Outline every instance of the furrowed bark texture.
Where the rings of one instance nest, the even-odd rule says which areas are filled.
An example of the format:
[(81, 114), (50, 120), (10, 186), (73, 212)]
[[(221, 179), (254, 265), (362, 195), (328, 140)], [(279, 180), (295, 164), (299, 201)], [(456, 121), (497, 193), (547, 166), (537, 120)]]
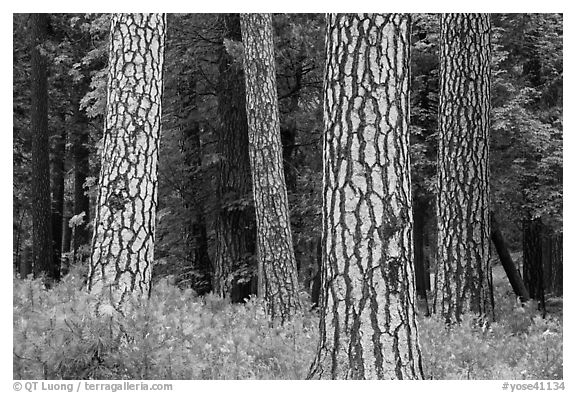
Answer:
[[(218, 151), (221, 157), (217, 187), (217, 195), (220, 205), (215, 225), (216, 237), (216, 248), (214, 282), (214, 291), (221, 296), (230, 295), (239, 278), (233, 274), (239, 270), (257, 270), (255, 257), (256, 229), (254, 210), (251, 204), (252, 196), (252, 188), (248, 147), (248, 124), (246, 116), (246, 99), (244, 73), (239, 64), (235, 64), (233, 59), (223, 44), (220, 50), (218, 94), (218, 113), (220, 120), (218, 140)], [(219, 17), (223, 30), (222, 40), (241, 41), (240, 18), (239, 14), (225, 14)]]
[(441, 29), (440, 46), (440, 82), (437, 215), (438, 235), (437, 267), (433, 311), (443, 315), (447, 323), (460, 322), (463, 313), (470, 311), (482, 315), (488, 315), (490, 306), (487, 279), (489, 256), (490, 227), (489, 222), (489, 171), (488, 158), (489, 150), (488, 139), (490, 100), (490, 23), (488, 14), (442, 14), (440, 18)]
[(31, 190), (32, 200), (31, 208), (33, 228), (33, 266), (34, 278), (44, 274), (50, 279), (57, 278), (57, 272), (53, 265), (54, 258), (52, 233), (50, 187), (49, 152), (48, 107), (47, 72), (47, 60), (40, 50), (47, 36), (48, 18), (47, 14), (30, 14), (31, 24), (31, 118), (32, 140)]
[(415, 313), (415, 292), (412, 239), (411, 185), (409, 154), (409, 51), (410, 17), (406, 14), (330, 14), (327, 19), (324, 106), (325, 135), (324, 142), (323, 246), (320, 335), (320, 342), (316, 358), (311, 368), (309, 378), (336, 379), (417, 379), (423, 377)]
[(283, 169), (282, 148), (280, 132), (272, 26), (271, 14), (241, 14), (242, 35), (244, 46), (244, 66), (246, 78), (246, 107), (249, 129), (249, 148), (257, 226), (257, 251), (259, 267), (259, 294), (267, 300), (270, 315), (283, 321), (289, 318), (301, 307), (298, 295), (298, 282), (296, 261), (294, 256), (286, 187)]
[(149, 293), (153, 255), (157, 190), (157, 166), (161, 121), (162, 76), (165, 33), (165, 14), (115, 14), (112, 18), (111, 28), (107, 93), (107, 112), (101, 168), (88, 283), (91, 292), (105, 296), (110, 295), (110, 304), (120, 306), (128, 294), (136, 292), (145, 296)]

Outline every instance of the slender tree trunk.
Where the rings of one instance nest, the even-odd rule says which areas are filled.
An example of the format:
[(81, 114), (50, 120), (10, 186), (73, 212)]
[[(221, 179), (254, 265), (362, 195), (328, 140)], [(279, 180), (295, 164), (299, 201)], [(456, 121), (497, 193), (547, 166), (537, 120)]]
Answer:
[(272, 31), (272, 19), (270, 14), (241, 14), (242, 35), (244, 46), (244, 67), (246, 75), (246, 109), (249, 127), (249, 148), (257, 229), (257, 249), (259, 268), (259, 288), (264, 291), (258, 293), (266, 299), (272, 318), (277, 317), (283, 321), (290, 318), (300, 307), (297, 270), (293, 247), (286, 188), (283, 168), (282, 149), (280, 133), (274, 50)]
[(57, 272), (54, 267), (53, 248), (52, 241), (50, 186), (49, 159), (48, 103), (47, 78), (47, 61), (40, 49), (47, 38), (48, 14), (31, 14), (31, 30), (32, 38), (31, 61), (31, 118), (32, 140), (32, 180), (31, 184), (32, 202), (31, 208), (33, 227), (33, 269), (35, 278), (44, 273), (49, 280), (57, 279)]
[(429, 270), (425, 259), (424, 246), (424, 232), (426, 213), (429, 207), (428, 205), (428, 201), (417, 197), (414, 202), (414, 230), (413, 234), (414, 242), (414, 258), (415, 280), (417, 300), (418, 307), (424, 315), (429, 315), (429, 310), (427, 298), (427, 290), (429, 290)]
[(90, 264), (88, 286), (90, 291), (101, 296), (110, 296), (110, 303), (114, 306), (122, 306), (126, 296), (132, 292), (146, 296), (149, 291), (154, 249), (155, 219), (157, 203), (157, 166), (161, 121), (161, 100), (163, 88), (163, 65), (165, 34), (165, 14), (113, 14), (111, 25), (107, 95), (107, 109), (102, 160)]
[(84, 112), (80, 107), (80, 101), (87, 88), (84, 83), (78, 87), (80, 93), (76, 95), (74, 103), (74, 117), (75, 129), (72, 138), (72, 152), (74, 163), (74, 168), (73, 172), (74, 180), (74, 215), (78, 215), (84, 212), (84, 224), (76, 226), (72, 246), (75, 254), (79, 255), (79, 247), (89, 242), (89, 232), (85, 223), (90, 222), (90, 200), (84, 188), (84, 184), (89, 174), (89, 157), (88, 140), (89, 136), (88, 129), (89, 122)]
[[(216, 248), (214, 282), (214, 291), (221, 296), (230, 296), (233, 288), (238, 285), (238, 278), (235, 274), (238, 270), (249, 271), (254, 276), (257, 270), (255, 253), (256, 243), (256, 226), (252, 198), (252, 191), (248, 145), (248, 126), (246, 114), (246, 101), (244, 74), (241, 68), (227, 52), (223, 44), (220, 50), (218, 96), (218, 114), (221, 123), (218, 132), (218, 151), (221, 157), (217, 187), (217, 197), (220, 204), (215, 225), (216, 237)], [(224, 32), (222, 40), (241, 41), (240, 20), (239, 14), (225, 14), (220, 17)]]
[[(290, 118), (283, 122), (282, 120), (280, 130), (283, 150), (284, 166), (284, 175), (288, 192), (295, 192), (296, 188), (297, 174), (294, 156), (297, 131), (298, 131), (298, 124), (295, 119)], [(301, 53), (297, 60), (294, 76), (294, 84), (291, 88), (292, 94), (288, 99), (287, 112), (288, 116), (298, 111), (299, 106), (300, 92), (302, 84), (303, 70), (302, 66), (303, 56)]]
[(490, 247), (489, 204), (489, 145), (488, 140), (490, 101), (490, 22), (488, 14), (442, 14), (440, 18), (441, 31), (440, 44), (440, 81), (437, 220), (438, 230), (437, 268), (433, 311), (443, 315), (447, 323), (461, 322), (463, 312), (471, 311), (481, 315), (490, 315), (490, 304), (487, 277)]
[(529, 299), (529, 294), (522, 280), (521, 276), (514, 263), (511, 257), (507, 246), (499, 227), (498, 223), (493, 214), (491, 214), (491, 237), (497, 253), (510, 283), (516, 296), (518, 296), (523, 303)]
[(56, 279), (59, 279), (61, 274), (61, 257), (63, 234), (63, 221), (64, 199), (65, 166), (66, 148), (66, 139), (67, 135), (66, 128), (64, 128), (56, 141), (53, 153), (52, 178), (52, 225), (53, 247), (54, 256), (53, 263), (54, 274)]
[(550, 288), (552, 293), (556, 296), (563, 296), (563, 233), (556, 233), (551, 236), (551, 286)]
[(183, 84), (185, 89), (181, 92), (182, 96), (188, 97), (193, 103), (180, 106), (180, 113), (186, 116), (182, 130), (181, 149), (186, 166), (190, 169), (190, 182), (192, 198), (184, 202), (184, 207), (188, 215), (185, 225), (186, 249), (187, 269), (192, 268), (193, 272), (191, 279), (192, 287), (200, 297), (212, 291), (212, 265), (208, 253), (208, 238), (203, 203), (200, 195), (201, 181), (198, 175), (202, 162), (202, 149), (200, 135), (200, 125), (197, 120), (196, 85), (196, 80), (192, 76), (187, 85)]
[(412, 233), (411, 187), (409, 153), (409, 107), (410, 17), (406, 14), (328, 14), (326, 37), (326, 67), (324, 97), (325, 136), (324, 141), (323, 243), (320, 337), (318, 352), (310, 371), (310, 378), (337, 379), (415, 379), (423, 378), (416, 320)]
[(541, 237), (542, 227), (541, 220), (539, 219), (526, 219), (523, 223), (523, 279), (531, 299), (539, 300), (543, 300), (543, 290), (544, 286), (543, 279), (542, 254), (542, 235)]

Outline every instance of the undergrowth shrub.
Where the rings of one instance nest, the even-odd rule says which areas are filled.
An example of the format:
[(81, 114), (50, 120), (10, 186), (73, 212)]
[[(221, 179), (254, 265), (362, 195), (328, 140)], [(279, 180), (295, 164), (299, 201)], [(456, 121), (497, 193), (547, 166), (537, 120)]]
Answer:
[(101, 308), (101, 317), (95, 317), (90, 311), (97, 300), (81, 288), (81, 279), (72, 278), (47, 291), (38, 280), (14, 280), (14, 326), (13, 371), (15, 379), (200, 379), (304, 379), (312, 360), (317, 339), (317, 320), (308, 312), (281, 326), (271, 323), (265, 312), (263, 302), (254, 298), (241, 306), (211, 295), (199, 299), (191, 290), (181, 290), (163, 281), (156, 284), (149, 300), (130, 299), (130, 312), (125, 317), (111, 308)]
[(419, 329), (424, 368), (427, 378), (436, 379), (563, 379), (562, 340), (563, 336), (561, 320), (551, 317), (543, 319), (535, 305), (530, 303), (523, 307), (510, 299), (500, 299), (500, 307), (497, 311), (497, 321), (488, 325), (480, 326), (471, 315), (465, 315), (462, 323), (448, 328), (439, 316), (419, 319)]
[[(48, 290), (37, 280), (14, 279), (13, 377), (18, 379), (305, 379), (317, 347), (318, 335), (318, 315), (306, 312), (282, 326), (271, 322), (266, 314), (263, 302), (255, 297), (245, 304), (232, 304), (213, 295), (198, 297), (190, 290), (182, 290), (164, 280), (154, 286), (150, 299), (129, 299), (129, 310), (124, 317), (110, 307), (101, 307), (99, 318), (92, 311), (97, 300), (83, 289), (85, 274), (80, 268), (73, 268), (62, 282)], [(460, 325), (447, 329), (439, 317), (419, 318), (420, 340), (426, 377), (437, 379), (562, 379), (562, 326), (560, 320), (551, 318), (542, 319), (533, 307), (523, 307), (500, 298), (499, 321), (487, 327), (478, 326), (470, 316)]]

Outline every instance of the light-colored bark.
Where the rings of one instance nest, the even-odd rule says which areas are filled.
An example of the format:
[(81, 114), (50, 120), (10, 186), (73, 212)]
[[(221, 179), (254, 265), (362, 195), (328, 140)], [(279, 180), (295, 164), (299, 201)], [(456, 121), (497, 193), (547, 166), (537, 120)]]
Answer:
[(437, 267), (433, 311), (443, 315), (447, 323), (459, 322), (463, 313), (470, 311), (485, 315), (490, 314), (490, 305), (487, 278), (489, 258), (490, 227), (489, 222), (489, 185), (488, 138), (490, 99), (490, 23), (488, 14), (441, 14), (439, 121), (437, 221), (438, 235)]
[(293, 248), (286, 187), (283, 169), (282, 148), (280, 136), (279, 118), (273, 38), (272, 33), (272, 19), (270, 14), (241, 14), (242, 35), (244, 47), (244, 66), (246, 81), (246, 107), (249, 129), (249, 148), (257, 226), (257, 252), (259, 264), (259, 295), (266, 298), (270, 315), (283, 321), (290, 318), (301, 307), (298, 292), (297, 271)]
[(135, 293), (145, 296), (149, 293), (154, 247), (155, 217), (157, 202), (157, 167), (161, 120), (162, 79), (165, 33), (165, 14), (116, 14), (112, 16), (109, 53), (109, 66), (107, 90), (107, 110), (97, 204), (92, 245), (88, 285), (90, 292), (108, 297), (113, 306), (120, 306), (128, 294)]
[(416, 379), (422, 377), (418, 332), (415, 317), (415, 290), (413, 262), (410, 162), (408, 151), (409, 98), (410, 18), (405, 14), (330, 14), (327, 19), (324, 106), (325, 135), (324, 140), (323, 244), (320, 340), (317, 356), (310, 372), (310, 378), (337, 379)]

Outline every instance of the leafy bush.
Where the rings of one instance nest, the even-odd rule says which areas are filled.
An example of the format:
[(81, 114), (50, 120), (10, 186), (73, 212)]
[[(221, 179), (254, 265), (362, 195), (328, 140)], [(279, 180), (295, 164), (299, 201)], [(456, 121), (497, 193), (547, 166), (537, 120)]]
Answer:
[(560, 320), (553, 318), (542, 319), (534, 304), (529, 304), (523, 307), (511, 300), (501, 299), (498, 322), (489, 325), (479, 326), (472, 316), (466, 315), (462, 324), (447, 328), (440, 317), (421, 318), (419, 327), (420, 339), (423, 354), (425, 373), (428, 378), (437, 379), (562, 379), (563, 373), (562, 364), (562, 325)]
[(257, 299), (251, 299), (247, 304), (237, 305), (211, 295), (199, 299), (191, 290), (181, 290), (163, 281), (156, 285), (149, 300), (130, 299), (130, 311), (125, 317), (110, 307), (100, 307), (100, 317), (94, 316), (93, 310), (97, 299), (81, 290), (82, 278), (75, 271), (62, 283), (49, 290), (44, 289), (39, 280), (14, 280), (14, 346), (13, 351), (14, 379), (121, 379), (303, 379), (313, 358), (317, 337), (317, 321), (311, 314), (305, 314), (282, 326), (272, 324), (266, 315), (263, 303)]
[[(99, 318), (93, 311), (97, 300), (82, 288), (85, 274), (81, 268), (74, 268), (61, 283), (46, 291), (39, 280), (14, 280), (14, 324), (13, 367), (15, 379), (304, 379), (314, 356), (318, 339), (318, 316), (307, 312), (283, 326), (273, 324), (266, 315), (263, 302), (254, 298), (244, 304), (235, 304), (211, 295), (199, 298), (190, 290), (181, 290), (164, 280), (158, 283), (148, 300), (130, 299), (127, 315), (123, 316), (110, 307), (101, 306)], [(562, 326), (558, 319), (543, 319), (530, 307), (522, 308), (512, 302), (502, 300), (500, 321), (484, 328), (467, 319), (460, 325), (447, 329), (438, 317), (420, 319), (420, 339), (426, 376), (435, 379), (558, 379), (562, 378)]]

